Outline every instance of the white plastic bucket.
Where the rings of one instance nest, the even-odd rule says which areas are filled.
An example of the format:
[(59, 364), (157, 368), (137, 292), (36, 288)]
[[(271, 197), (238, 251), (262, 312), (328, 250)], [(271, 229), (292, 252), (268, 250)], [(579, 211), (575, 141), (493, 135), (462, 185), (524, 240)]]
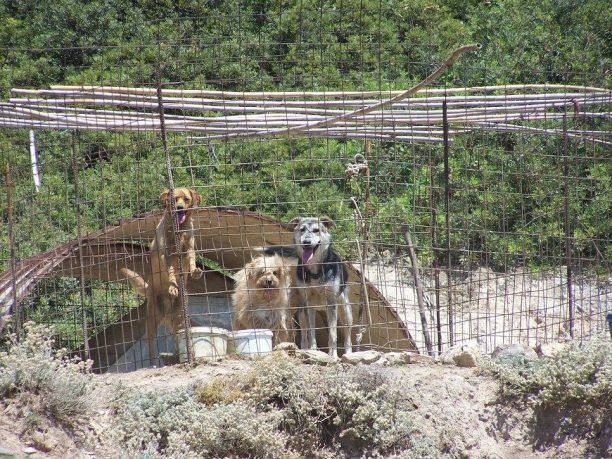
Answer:
[[(195, 358), (202, 358), (217, 359), (227, 355), (227, 347), (229, 335), (229, 331), (222, 328), (212, 327), (191, 327), (191, 333), (194, 355)], [(185, 362), (188, 360), (187, 355), (184, 330), (179, 330), (179, 362)]]
[(247, 329), (232, 332), (234, 350), (235, 354), (251, 357), (266, 355), (272, 351), (272, 340), (273, 334), (271, 330), (267, 329)]

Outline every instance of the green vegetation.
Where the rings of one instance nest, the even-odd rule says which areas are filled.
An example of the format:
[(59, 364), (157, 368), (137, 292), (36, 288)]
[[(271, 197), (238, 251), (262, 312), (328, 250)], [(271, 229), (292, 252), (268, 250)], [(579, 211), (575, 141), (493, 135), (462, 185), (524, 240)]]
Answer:
[(530, 402), (537, 406), (549, 406), (574, 407), (578, 405), (595, 407), (609, 407), (612, 400), (612, 342), (606, 336), (599, 336), (585, 343), (571, 342), (559, 352), (551, 357), (532, 360), (520, 359), (505, 361), (501, 363), (489, 362), (485, 365), (485, 369), (499, 378), (501, 385), (501, 396), (509, 398), (528, 398)]
[(612, 342), (605, 334), (585, 343), (571, 342), (551, 357), (546, 357), (533, 360), (523, 359), (509, 359), (500, 362), (490, 361), (481, 363), (483, 371), (496, 377), (500, 382), (500, 403), (514, 401), (533, 410), (534, 432), (540, 432), (541, 440), (550, 441), (578, 435), (585, 435), (594, 450), (601, 448), (595, 455), (606, 455), (610, 446), (609, 439), (609, 425), (612, 402)]
[[(467, 86), (518, 83), (555, 83), (610, 87), (612, 11), (605, 0), (519, 1), (394, 0), (386, 2), (368, 0), (320, 1), (167, 2), (100, 0), (90, 1), (4, 1), (0, 6), (0, 97), (6, 101), (11, 87), (43, 88), (53, 84), (153, 85), (158, 67), (166, 88), (239, 90), (332, 90), (403, 89), (425, 77), (454, 47), (480, 41), (484, 49), (464, 57), (438, 81), (445, 86)], [(451, 148), (450, 246), (453, 263), (466, 268), (485, 263), (500, 271), (522, 266), (545, 267), (565, 263), (564, 186), (568, 186), (573, 259), (579, 259), (581, 269), (602, 268), (609, 257), (612, 202), (612, 166), (605, 146), (571, 140), (568, 165), (563, 162), (561, 140), (521, 134), (473, 134), (459, 139)], [(11, 163), (14, 186), (15, 241), (19, 260), (52, 248), (77, 236), (77, 202), (83, 234), (156, 208), (160, 188), (168, 184), (160, 136), (142, 133), (42, 131), (38, 133), (43, 187), (38, 194), (32, 190), (27, 131), (5, 129), (0, 132), (0, 166)], [(354, 256), (355, 223), (349, 197), (356, 196), (364, 212), (365, 178), (346, 179), (343, 167), (365, 148), (360, 141), (304, 139), (195, 144), (179, 135), (169, 135), (175, 183), (197, 186), (207, 204), (245, 207), (286, 221), (301, 213), (329, 215), (337, 221), (336, 244), (343, 255)], [(398, 223), (409, 222), (424, 267), (446, 255), (431, 248), (431, 201), (436, 208), (438, 228), (444, 228), (443, 154), (439, 146), (373, 143), (370, 164), (372, 177), (369, 215), (373, 251), (399, 251), (404, 243)], [(0, 191), (0, 272), (9, 266), (6, 193)], [(99, 294), (86, 313), (92, 327), (96, 309), (114, 302)], [(570, 127), (610, 127), (609, 121), (570, 120)], [(444, 231), (438, 231), (438, 246), (445, 247)], [(63, 317), (59, 322), (77, 324), (80, 319)], [(42, 312), (49, 300), (39, 300)], [(59, 325), (74, 331), (75, 325)]]
[(216, 457), (344, 457), (401, 454), (405, 457), (438, 457), (433, 440), (423, 433), (413, 419), (411, 401), (382, 374), (365, 370), (334, 367), (319, 368), (297, 364), (286, 356), (279, 355), (264, 359), (252, 372), (239, 378), (219, 377), (199, 386), (194, 390), (177, 390), (163, 394), (155, 393), (129, 393), (117, 398), (114, 434), (118, 444), (126, 444), (131, 454)]
[[(66, 428), (75, 428), (88, 412), (90, 402), (91, 376), (89, 364), (75, 359), (68, 358), (65, 349), (54, 350), (53, 331), (45, 326), (27, 322), (24, 326), (24, 337), (18, 343), (13, 335), (5, 349), (0, 352), (0, 406), (21, 419), (25, 419), (29, 430), (43, 429), (46, 422), (55, 422)], [(27, 434), (34, 432), (23, 432)]]

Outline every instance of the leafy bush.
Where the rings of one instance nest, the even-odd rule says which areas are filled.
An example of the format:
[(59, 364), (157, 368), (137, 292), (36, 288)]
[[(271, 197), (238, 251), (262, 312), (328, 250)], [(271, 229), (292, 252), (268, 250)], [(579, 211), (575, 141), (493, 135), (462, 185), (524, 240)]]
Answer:
[(67, 357), (65, 350), (53, 350), (52, 330), (47, 327), (29, 322), (24, 324), (25, 334), (23, 339), (18, 342), (15, 336), (11, 337), (7, 350), (0, 352), (0, 397), (5, 399), (5, 404), (12, 404), (15, 410), (25, 417), (49, 416), (67, 426), (73, 426), (88, 412), (90, 391), (92, 386), (90, 368), (90, 363)]
[(492, 373), (500, 379), (502, 395), (510, 398), (525, 397), (537, 406), (546, 406), (550, 405), (570, 407), (578, 404), (599, 407), (611, 406), (612, 400), (612, 341), (603, 337), (598, 337), (582, 345), (576, 342), (569, 343), (566, 349), (549, 358), (543, 358), (535, 360), (505, 361), (501, 363), (489, 362), (484, 365), (485, 371)]
[(283, 433), (278, 431), (280, 417), (278, 413), (257, 412), (252, 405), (241, 401), (224, 405), (220, 404), (207, 407), (196, 400), (192, 391), (180, 390), (161, 394), (133, 394), (122, 400), (116, 411), (116, 426), (113, 435), (118, 444), (134, 454), (143, 453), (153, 455), (161, 454), (170, 456), (241, 457), (278, 457), (282, 455), (285, 447), (286, 439)]
[(279, 457), (313, 455), (343, 456), (409, 453), (420, 457), (436, 455), (432, 441), (417, 429), (405, 397), (382, 375), (358, 369), (324, 368), (295, 365), (288, 357), (274, 356), (260, 362), (258, 368), (240, 378), (219, 377), (190, 390), (161, 394), (127, 394), (116, 399), (114, 438), (118, 444), (124, 444), (133, 454), (194, 455), (210, 457), (237, 456)]
[(325, 368), (321, 369), (294, 365), (289, 359), (278, 358), (265, 361), (255, 372), (254, 382), (250, 390), (251, 399), (261, 411), (279, 410), (283, 415), (282, 429), (288, 433), (290, 445), (297, 450), (303, 452), (323, 447), (351, 451), (387, 454), (411, 448), (412, 440), (421, 436), (401, 395), (385, 377), (370, 370)]

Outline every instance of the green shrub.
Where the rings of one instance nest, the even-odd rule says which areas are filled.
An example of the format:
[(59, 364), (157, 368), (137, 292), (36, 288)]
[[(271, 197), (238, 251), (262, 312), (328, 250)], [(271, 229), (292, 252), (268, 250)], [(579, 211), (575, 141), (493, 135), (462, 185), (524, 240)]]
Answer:
[(27, 322), (24, 326), (25, 333), (23, 339), (18, 342), (15, 336), (11, 337), (6, 351), (0, 352), (0, 397), (5, 400), (4, 404), (13, 404), (24, 417), (33, 416), (49, 416), (65, 425), (72, 426), (88, 412), (90, 391), (92, 387), (90, 363), (67, 357), (65, 350), (53, 350), (52, 330), (45, 326)]
[(498, 363), (492, 362), (484, 364), (485, 371), (492, 373), (500, 379), (502, 395), (510, 398), (527, 397), (535, 406), (546, 406), (550, 405), (570, 407), (577, 404), (598, 407), (610, 406), (612, 402), (612, 342), (604, 337), (597, 337), (586, 343), (570, 342), (564, 351), (558, 353), (552, 357), (533, 360), (510, 361)]
[(116, 442), (132, 454), (202, 457), (280, 457), (285, 449), (286, 439), (284, 434), (278, 430), (280, 419), (279, 413), (257, 412), (251, 404), (240, 401), (228, 404), (217, 404), (209, 407), (197, 401), (192, 390), (180, 390), (161, 394), (152, 393), (144, 394), (131, 394), (117, 405), (115, 429), (112, 434)]
[(214, 457), (256, 457), (385, 455), (402, 453), (406, 457), (438, 456), (432, 441), (417, 428), (406, 397), (401, 395), (386, 378), (376, 372), (338, 367), (321, 368), (296, 364), (286, 357), (274, 356), (261, 361), (255, 370), (238, 378), (219, 377), (200, 385), (193, 390), (182, 390), (164, 394), (129, 394), (118, 398), (115, 411), (114, 441), (133, 454)]
[(411, 449), (415, 441), (422, 443), (423, 436), (415, 424), (405, 399), (382, 374), (358, 368), (327, 367), (323, 368), (295, 365), (290, 359), (279, 357), (264, 360), (250, 377), (248, 391), (251, 401), (262, 411), (279, 411), (282, 415), (281, 429), (288, 434), (290, 447), (302, 453), (319, 449), (340, 450), (350, 453), (387, 454)]

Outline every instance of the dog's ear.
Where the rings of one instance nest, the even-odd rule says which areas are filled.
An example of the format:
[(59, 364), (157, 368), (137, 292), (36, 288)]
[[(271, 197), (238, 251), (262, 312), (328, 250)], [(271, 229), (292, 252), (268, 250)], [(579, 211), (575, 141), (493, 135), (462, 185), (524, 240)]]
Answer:
[(191, 187), (189, 190), (195, 205), (200, 205), (202, 201), (202, 197), (195, 189), (191, 189)]
[(322, 224), (327, 228), (332, 228), (336, 226), (335, 222), (330, 218), (326, 216), (324, 216), (319, 219)]
[(168, 204), (169, 197), (170, 191), (171, 190), (167, 189), (160, 194), (159, 198), (162, 205), (163, 206), (167, 206)]
[(294, 230), (299, 224), (301, 220), (301, 217), (297, 216), (299, 217), (296, 217), (289, 222), (289, 225), (293, 227)]

